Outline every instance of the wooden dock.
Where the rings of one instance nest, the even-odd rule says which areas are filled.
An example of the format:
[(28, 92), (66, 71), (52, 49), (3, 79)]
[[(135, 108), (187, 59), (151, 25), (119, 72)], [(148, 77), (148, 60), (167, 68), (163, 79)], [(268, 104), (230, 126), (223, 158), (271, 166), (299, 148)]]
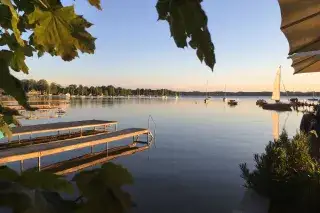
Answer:
[(82, 121), (63, 122), (55, 123), (41, 124), (35, 125), (16, 127), (12, 128), (12, 136), (17, 136), (34, 134), (39, 133), (46, 133), (50, 132), (79, 129), (88, 128), (92, 128), (102, 126), (104, 127), (112, 125), (117, 125), (117, 121), (113, 121), (93, 120), (84, 120)]
[(135, 140), (135, 137), (140, 135), (147, 134), (148, 136), (148, 142), (149, 140), (149, 135), (152, 135), (148, 129), (136, 128), (129, 128), (131, 129), (126, 129), (109, 133), (105, 133), (97, 135), (67, 140), (58, 141), (50, 142), (51, 143), (32, 145), (28, 146), (9, 149), (0, 151), (0, 164), (3, 164), (11, 162), (20, 161), (33, 158), (38, 158), (38, 164), (39, 170), (41, 165), (40, 160), (41, 157), (78, 149), (89, 147), (91, 147), (91, 151), (93, 146), (101, 144), (104, 144), (131, 137)]
[(135, 153), (144, 151), (148, 149), (149, 149), (149, 145), (146, 145), (141, 147), (137, 147), (136, 144), (137, 143), (133, 143), (128, 145), (111, 148), (110, 149), (95, 153), (91, 153), (75, 158), (60, 162), (41, 168), (42, 171), (45, 171), (53, 173), (60, 175), (66, 175), (70, 173), (79, 171), (80, 170), (100, 164), (104, 163), (119, 157), (131, 155)]

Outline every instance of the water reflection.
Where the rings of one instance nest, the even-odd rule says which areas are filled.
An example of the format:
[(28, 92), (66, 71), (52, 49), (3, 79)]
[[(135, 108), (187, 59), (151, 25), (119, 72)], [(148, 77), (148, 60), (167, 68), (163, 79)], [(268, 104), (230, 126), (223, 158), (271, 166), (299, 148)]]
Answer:
[[(165, 100), (157, 99), (106, 99), (90, 100), (72, 99), (64, 117), (51, 119), (23, 120), (23, 124), (34, 124), (51, 122), (96, 119), (103, 120), (119, 120), (119, 128), (140, 127), (147, 127), (148, 116), (152, 115), (157, 124), (157, 148), (112, 160), (122, 165), (129, 170), (135, 180), (135, 184), (131, 187), (126, 188), (138, 206), (131, 211), (140, 213), (185, 212), (232, 212), (239, 204), (244, 194), (243, 181), (240, 177), (238, 163), (247, 161), (249, 166), (253, 166), (253, 154), (263, 152), (266, 144), (273, 139), (273, 126), (272, 115), (270, 111), (265, 111), (255, 105), (256, 98), (241, 98), (238, 107), (230, 108), (219, 98), (214, 97), (208, 105), (203, 104), (203, 98), (193, 98), (169, 99)], [(286, 114), (279, 114), (279, 128), (285, 126), (290, 136), (296, 133), (302, 114), (291, 113), (286, 123)], [(60, 161), (85, 155), (91, 150), (87, 149), (71, 153), (61, 154), (43, 159), (43, 164), (50, 165)], [(35, 161), (25, 162), (26, 168), (35, 165)], [(9, 165), (18, 169), (20, 165)], [(101, 147), (98, 151), (102, 151), (106, 147)], [(124, 145), (129, 143), (123, 140)]]

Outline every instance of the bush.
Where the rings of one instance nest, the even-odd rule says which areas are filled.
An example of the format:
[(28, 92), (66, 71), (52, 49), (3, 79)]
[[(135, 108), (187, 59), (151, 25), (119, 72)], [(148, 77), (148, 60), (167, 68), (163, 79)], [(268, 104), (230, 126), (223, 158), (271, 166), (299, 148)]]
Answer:
[(304, 134), (298, 134), (291, 139), (289, 139), (286, 131), (283, 131), (278, 141), (270, 142), (265, 149), (265, 153), (254, 155), (255, 164), (255, 168), (253, 171), (249, 171), (246, 163), (240, 164), (240, 168), (242, 172), (241, 176), (245, 181), (245, 187), (255, 190), (258, 193), (270, 199), (271, 203), (271, 207), (276, 209), (281, 206), (281, 212), (289, 211), (300, 212), (319, 212), (320, 202), (320, 186), (319, 182), (320, 176), (320, 168), (318, 163), (310, 154), (310, 148), (309, 137)]

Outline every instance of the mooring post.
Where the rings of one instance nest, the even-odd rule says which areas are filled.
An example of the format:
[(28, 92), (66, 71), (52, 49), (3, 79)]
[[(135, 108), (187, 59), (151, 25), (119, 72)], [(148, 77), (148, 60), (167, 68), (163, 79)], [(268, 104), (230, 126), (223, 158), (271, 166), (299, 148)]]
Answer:
[(22, 173), (24, 169), (23, 165), (24, 161), (22, 159), (20, 162), (20, 173)]
[(80, 136), (82, 136), (82, 126), (80, 129)]
[(18, 135), (18, 141), (20, 145), (20, 135)]
[(108, 143), (106, 143), (107, 155), (108, 157)]
[(38, 171), (41, 171), (41, 156), (39, 154), (38, 159)]

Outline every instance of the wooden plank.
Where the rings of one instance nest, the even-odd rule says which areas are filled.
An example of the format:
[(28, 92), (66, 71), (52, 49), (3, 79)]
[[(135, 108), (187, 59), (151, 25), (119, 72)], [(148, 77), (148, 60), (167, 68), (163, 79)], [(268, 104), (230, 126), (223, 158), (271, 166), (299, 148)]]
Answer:
[(116, 147), (112, 149), (103, 151), (101, 152), (90, 154), (85, 155), (65, 161), (50, 165), (41, 169), (42, 171), (46, 171), (54, 173), (60, 175), (66, 175), (70, 173), (85, 169), (86, 168), (101, 164), (119, 157), (131, 155), (140, 152), (147, 150), (150, 146), (135, 147), (131, 145), (127, 145), (127, 146)]
[(97, 135), (80, 138), (75, 139), (58, 141), (50, 143), (44, 144), (33, 145), (29, 146), (16, 148), (0, 151), (0, 164), (17, 161), (24, 160), (41, 156), (46, 156), (68, 151), (84, 148), (101, 144), (108, 143), (127, 138), (131, 138), (135, 136), (149, 133), (149, 130), (140, 128), (129, 128), (131, 129), (126, 129), (110, 133), (105, 133)]
[(42, 124), (25, 126), (17, 127), (12, 128), (12, 134), (13, 136), (18, 135), (34, 134), (39, 133), (43, 133), (57, 131), (69, 130), (81, 128), (86, 128), (99, 126), (108, 125), (112, 125), (117, 124), (117, 121), (113, 121), (95, 120), (81, 120), (83, 121), (62, 122), (54, 123)]

